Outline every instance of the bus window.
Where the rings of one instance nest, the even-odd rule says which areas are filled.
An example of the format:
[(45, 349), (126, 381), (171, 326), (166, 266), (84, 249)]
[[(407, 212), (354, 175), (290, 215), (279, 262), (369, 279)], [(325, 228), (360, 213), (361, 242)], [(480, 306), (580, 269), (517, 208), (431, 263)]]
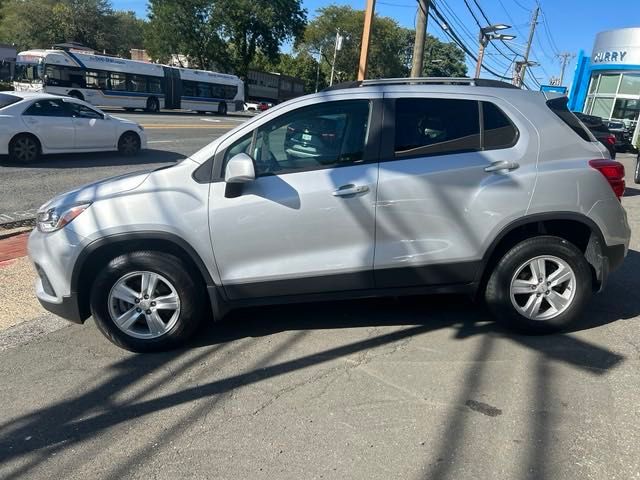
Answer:
[(238, 88), (235, 86), (225, 85), (224, 88), (224, 98), (227, 99), (231, 100), (232, 99), (236, 96)]
[(85, 78), (82, 69), (48, 64), (45, 68), (45, 74), (47, 77), (47, 85), (55, 86), (83, 88), (85, 87)]
[(123, 91), (127, 91), (126, 82), (126, 77), (124, 73), (120, 73), (110, 72), (110, 82), (112, 90)]
[(198, 95), (196, 96), (203, 98), (210, 98), (211, 96), (211, 90), (209, 84), (203, 83), (198, 83), (197, 86)]
[(127, 75), (128, 83), (128, 90), (132, 92), (146, 92), (147, 88), (146, 87), (147, 80), (145, 76), (137, 75)]
[(148, 91), (151, 93), (162, 93), (162, 89), (161, 80), (160, 78), (153, 77), (149, 77), (148, 80)]
[(191, 81), (186, 81), (186, 80), (182, 82), (183, 95), (185, 96), (189, 96), (193, 97), (197, 96), (196, 83)]
[(108, 76), (107, 72), (87, 70), (85, 73), (86, 88), (99, 89), (103, 90), (108, 88), (107, 83)]

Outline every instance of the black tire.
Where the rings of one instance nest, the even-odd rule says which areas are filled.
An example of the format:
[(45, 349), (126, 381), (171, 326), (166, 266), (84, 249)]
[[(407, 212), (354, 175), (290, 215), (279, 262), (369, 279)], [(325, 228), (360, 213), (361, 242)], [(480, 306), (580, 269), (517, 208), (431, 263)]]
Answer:
[(226, 102), (221, 102), (218, 104), (218, 108), (217, 113), (220, 115), (227, 115), (227, 106)]
[(636, 165), (635, 169), (634, 180), (636, 184), (640, 184), (640, 155), (639, 155), (636, 161)]
[(41, 152), (41, 147), (40, 143), (36, 137), (30, 134), (18, 134), (9, 142), (9, 155), (11, 160), (18, 163), (26, 164), (35, 162), (40, 158)]
[[(204, 303), (206, 296), (204, 286), (195, 281), (197, 275), (190, 271), (180, 259), (170, 254), (148, 251), (138, 251), (119, 256), (110, 261), (98, 274), (91, 289), (90, 302), (91, 312), (97, 327), (111, 342), (120, 347), (135, 352), (166, 351), (183, 345), (197, 329), (206, 311)], [(158, 274), (169, 280), (177, 291), (180, 301), (180, 310), (177, 322), (164, 335), (151, 339), (143, 339), (127, 334), (116, 325), (109, 312), (109, 295), (113, 286), (125, 275), (140, 271), (146, 271)]]
[(137, 155), (140, 151), (141, 145), (140, 137), (134, 132), (129, 131), (122, 134), (118, 142), (118, 150), (121, 155), (128, 156), (133, 156)]
[(76, 99), (84, 101), (85, 100), (83, 94), (75, 90), (68, 93), (68, 96)]
[[(565, 330), (573, 326), (579, 319), (581, 313), (592, 293), (592, 276), (591, 269), (582, 252), (575, 246), (562, 238), (551, 236), (539, 236), (522, 241), (507, 252), (497, 264), (491, 274), (485, 290), (485, 300), (495, 319), (509, 328), (525, 333), (542, 334)], [(543, 255), (559, 258), (569, 266), (575, 275), (575, 287), (572, 299), (564, 311), (558, 315), (546, 320), (533, 320), (520, 313), (513, 304), (511, 300), (511, 282), (520, 267), (530, 260)], [(532, 295), (542, 296), (541, 302), (545, 303), (544, 293), (538, 294), (532, 293)], [(548, 309), (550, 304), (546, 303)]]
[(158, 99), (154, 97), (150, 97), (147, 101), (146, 110), (148, 112), (155, 113), (159, 112), (160, 109), (160, 105)]

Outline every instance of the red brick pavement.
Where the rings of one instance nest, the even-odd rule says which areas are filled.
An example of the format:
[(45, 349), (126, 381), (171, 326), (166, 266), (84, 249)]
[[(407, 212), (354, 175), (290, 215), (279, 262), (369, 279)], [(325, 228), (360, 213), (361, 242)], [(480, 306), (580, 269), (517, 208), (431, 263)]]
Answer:
[(1, 268), (3, 263), (16, 258), (22, 257), (27, 255), (27, 240), (30, 232), (26, 232), (1, 240), (0, 241), (0, 266)]

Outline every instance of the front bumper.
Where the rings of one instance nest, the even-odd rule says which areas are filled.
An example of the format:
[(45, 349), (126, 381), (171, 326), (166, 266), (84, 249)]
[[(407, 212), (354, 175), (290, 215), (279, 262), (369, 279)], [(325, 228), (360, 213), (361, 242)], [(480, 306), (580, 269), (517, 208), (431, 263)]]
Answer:
[(85, 318), (81, 315), (77, 293), (71, 290), (71, 280), (74, 264), (83, 244), (83, 238), (76, 233), (68, 226), (60, 230), (52, 233), (43, 233), (35, 229), (30, 233), (28, 244), (29, 257), (34, 264), (38, 275), (35, 287), (36, 296), (43, 307), (47, 310), (65, 319), (81, 324)]

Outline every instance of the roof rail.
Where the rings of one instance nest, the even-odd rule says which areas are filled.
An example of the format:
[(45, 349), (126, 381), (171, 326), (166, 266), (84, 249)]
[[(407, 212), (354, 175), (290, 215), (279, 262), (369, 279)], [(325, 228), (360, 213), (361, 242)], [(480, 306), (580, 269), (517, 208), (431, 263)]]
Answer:
[(458, 77), (410, 77), (408, 78), (393, 78), (371, 79), (346, 82), (327, 87), (322, 91), (327, 91), (368, 86), (399, 85), (420, 85), (424, 84), (439, 85), (466, 85), (471, 86), (520, 89), (514, 85), (498, 80)]

